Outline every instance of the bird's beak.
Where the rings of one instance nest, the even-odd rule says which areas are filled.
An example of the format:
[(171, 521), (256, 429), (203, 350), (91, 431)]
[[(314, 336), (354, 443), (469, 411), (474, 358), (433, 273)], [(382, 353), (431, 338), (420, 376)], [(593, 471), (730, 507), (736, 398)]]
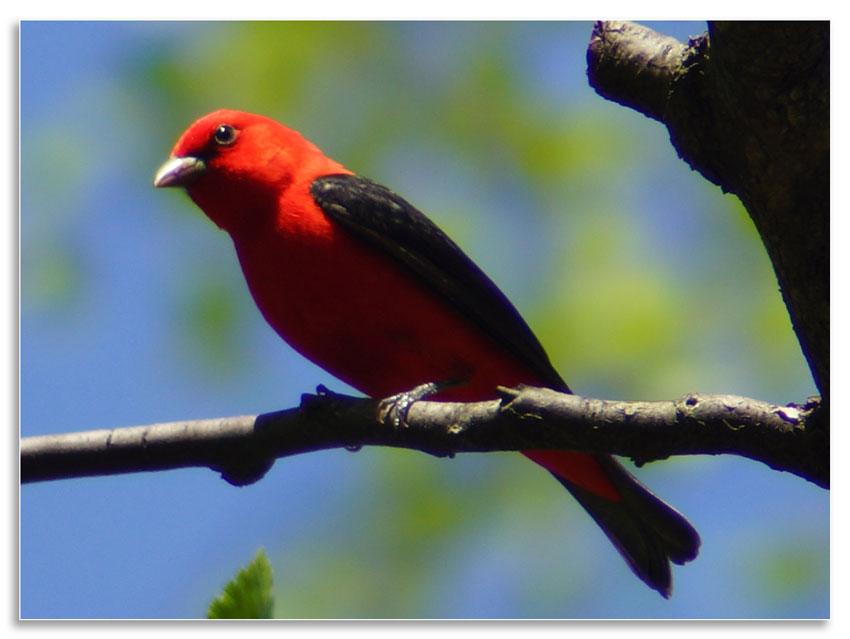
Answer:
[(203, 160), (194, 156), (178, 157), (172, 156), (160, 167), (155, 176), (154, 181), (154, 186), (158, 188), (178, 186), (184, 186), (204, 172), (206, 166)]

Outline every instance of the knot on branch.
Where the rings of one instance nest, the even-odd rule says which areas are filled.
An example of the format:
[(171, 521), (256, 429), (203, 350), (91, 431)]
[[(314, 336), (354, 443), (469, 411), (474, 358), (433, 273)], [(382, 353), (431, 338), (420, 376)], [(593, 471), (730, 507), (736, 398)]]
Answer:
[(220, 473), (221, 477), (231, 485), (239, 487), (250, 485), (262, 479), (275, 462), (275, 458), (260, 454), (251, 446), (237, 448), (220, 457), (217, 461), (211, 461), (210, 468)]

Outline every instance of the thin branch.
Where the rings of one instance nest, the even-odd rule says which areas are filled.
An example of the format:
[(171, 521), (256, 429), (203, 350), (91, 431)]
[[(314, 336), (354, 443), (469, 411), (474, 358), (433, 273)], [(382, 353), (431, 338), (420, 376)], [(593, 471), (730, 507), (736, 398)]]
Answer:
[(21, 482), (191, 467), (207, 467), (220, 472), (227, 481), (240, 486), (260, 479), (277, 458), (330, 448), (378, 445), (413, 449), (441, 457), (459, 453), (561, 448), (619, 454), (643, 463), (683, 454), (738, 454), (764, 463), (775, 469), (788, 471), (826, 488), (829, 482), (828, 443), (823, 430), (809, 423), (818, 405), (816, 400), (803, 405), (778, 406), (752, 399), (727, 395), (688, 395), (676, 401), (625, 402), (594, 399), (537, 388), (500, 389), (501, 400), (472, 403), (415, 402), (410, 408), (405, 425), (395, 428), (379, 418), (379, 401), (345, 396), (321, 390), (319, 395), (304, 395), (301, 407), (259, 415), (179, 422), (25, 438), (21, 443)]

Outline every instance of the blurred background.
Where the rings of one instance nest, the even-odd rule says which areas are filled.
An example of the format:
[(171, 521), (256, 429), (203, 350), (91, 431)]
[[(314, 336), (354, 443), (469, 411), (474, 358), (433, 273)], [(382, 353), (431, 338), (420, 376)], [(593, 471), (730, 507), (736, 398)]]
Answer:
[[(304, 23), (23, 22), (20, 29), (21, 205), (21, 436), (268, 411), (294, 405), (319, 383), (347, 393), (346, 387), (294, 353), (265, 324), (246, 291), (230, 241), (181, 192), (153, 190), (152, 176), (183, 129), (197, 117), (220, 106), (264, 113), (298, 129), (337, 161), (402, 193), (449, 232), (517, 304), (575, 392), (617, 399), (669, 399), (691, 391), (736, 393), (776, 402), (801, 401), (816, 392), (785, 311), (769, 261), (742, 206), (678, 161), (662, 125), (600, 98), (586, 84), (584, 55), (592, 24), (544, 22)], [(329, 451), (282, 460), (256, 485), (236, 489), (203, 469), (31, 484), (20, 490), (20, 614), (26, 618), (198, 618), (226, 581), (263, 546), (275, 570), (276, 616), (302, 618), (720, 618), (825, 617), (829, 614), (828, 493), (802, 480), (735, 457), (683, 457), (640, 468), (639, 477), (688, 516), (704, 538), (701, 556), (674, 573), (674, 596), (667, 602), (636, 579), (596, 526), (549, 475), (515, 454), (463, 455), (444, 461), (404, 450)], [(646, 23), (682, 40), (705, 31), (704, 23)]]

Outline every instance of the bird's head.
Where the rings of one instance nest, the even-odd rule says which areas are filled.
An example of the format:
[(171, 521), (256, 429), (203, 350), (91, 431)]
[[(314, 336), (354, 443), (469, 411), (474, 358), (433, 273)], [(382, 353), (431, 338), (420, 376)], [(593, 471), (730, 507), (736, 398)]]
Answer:
[(169, 158), (157, 172), (153, 182), (155, 187), (184, 187), (198, 206), (221, 227), (231, 231), (248, 216), (257, 216), (262, 208), (273, 209), (282, 193), (295, 182), (312, 180), (322, 175), (349, 171), (322, 154), (320, 150), (298, 133), (267, 117), (234, 110), (221, 109), (208, 114), (195, 121), (178, 139)]

